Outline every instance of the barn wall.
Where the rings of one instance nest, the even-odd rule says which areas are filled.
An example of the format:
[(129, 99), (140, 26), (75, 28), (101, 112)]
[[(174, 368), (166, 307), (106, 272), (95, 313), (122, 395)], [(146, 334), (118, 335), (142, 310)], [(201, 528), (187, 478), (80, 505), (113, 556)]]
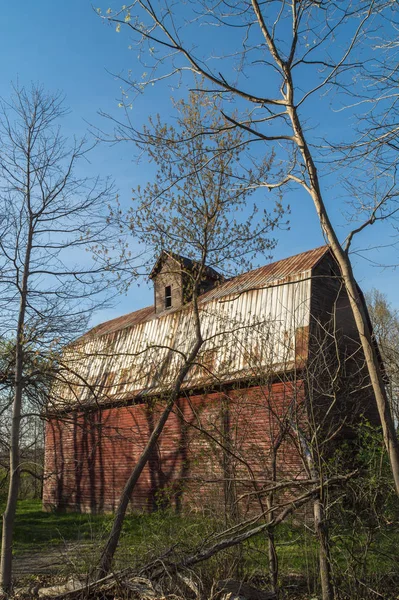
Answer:
[(326, 437), (331, 437), (338, 424), (345, 418), (346, 425), (340, 429), (340, 436), (351, 437), (358, 426), (360, 419), (364, 417), (377, 427), (380, 422), (365, 362), (364, 355), (350, 305), (347, 293), (341, 281), (337, 264), (331, 254), (326, 254), (313, 271), (310, 308), (311, 316), (309, 332), (309, 356), (305, 378), (307, 382), (307, 395), (312, 404), (312, 410), (319, 425), (324, 428)]
[(333, 327), (338, 334), (345, 336), (347, 344), (351, 344), (353, 349), (354, 345), (359, 345), (359, 337), (346, 291), (341, 280), (339, 269), (335, 260), (330, 254), (326, 254), (319, 263), (313, 270), (312, 278), (311, 301), (311, 309), (312, 327), (317, 323), (328, 324), (329, 328)]
[[(281, 434), (286, 415), (302, 420), (303, 384), (278, 383), (222, 393), (189, 396), (180, 399), (176, 410), (169, 418), (158, 445), (140, 479), (131, 501), (131, 510), (152, 510), (158, 506), (204, 510), (220, 509), (233, 510), (238, 496), (247, 494), (239, 504), (241, 513), (245, 513), (256, 503), (251, 493), (254, 489), (253, 478), (261, 485), (271, 477), (272, 447)], [(122, 489), (156, 422), (160, 406), (139, 405), (109, 408), (87, 413), (73, 412), (61, 418), (53, 418), (47, 423), (45, 466), (46, 476), (43, 500), (44, 506), (87, 512), (111, 511), (115, 509)], [(284, 443), (279, 446), (277, 461), (279, 475), (289, 474), (299, 478), (303, 476), (302, 464), (295, 445), (296, 441), (291, 431), (284, 431)]]

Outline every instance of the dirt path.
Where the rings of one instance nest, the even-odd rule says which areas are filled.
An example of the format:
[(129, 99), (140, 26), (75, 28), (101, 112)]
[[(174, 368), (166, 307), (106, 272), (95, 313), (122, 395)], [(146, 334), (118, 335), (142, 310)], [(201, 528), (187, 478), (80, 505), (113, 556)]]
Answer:
[(92, 543), (78, 542), (73, 543), (66, 543), (48, 548), (40, 548), (27, 554), (19, 555), (15, 556), (13, 560), (13, 568), (15, 576), (28, 575), (36, 575), (43, 574), (50, 575), (67, 573), (69, 574), (81, 570), (82, 565), (94, 564), (94, 548)]

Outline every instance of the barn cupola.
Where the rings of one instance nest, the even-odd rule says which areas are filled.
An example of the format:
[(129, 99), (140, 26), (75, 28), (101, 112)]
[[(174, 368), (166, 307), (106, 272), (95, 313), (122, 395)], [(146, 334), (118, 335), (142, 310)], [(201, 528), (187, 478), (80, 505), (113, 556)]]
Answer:
[[(152, 270), (149, 277), (154, 283), (154, 302), (156, 314), (169, 310), (178, 308), (189, 302), (192, 296), (192, 286), (200, 265), (195, 261), (172, 252), (163, 250)], [(199, 294), (204, 293), (212, 288), (218, 283), (223, 281), (223, 276), (210, 267), (206, 267), (198, 290)]]

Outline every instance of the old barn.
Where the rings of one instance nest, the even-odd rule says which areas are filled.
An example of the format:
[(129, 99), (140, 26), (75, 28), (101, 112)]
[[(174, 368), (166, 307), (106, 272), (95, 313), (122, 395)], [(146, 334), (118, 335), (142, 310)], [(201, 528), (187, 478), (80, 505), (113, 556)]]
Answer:
[[(204, 342), (195, 361), (184, 380), (181, 393), (131, 499), (131, 509), (148, 510), (161, 506), (202, 510), (249, 510), (263, 484), (277, 479), (299, 480), (307, 476), (306, 455), (316, 438), (320, 451), (328, 455), (333, 440), (352, 435), (352, 426), (363, 414), (375, 421), (374, 406), (351, 313), (333, 256), (327, 247), (320, 247), (226, 280), (212, 268), (207, 269), (199, 297), (201, 331)], [(65, 371), (49, 410), (46, 432), (44, 506), (80, 511), (112, 511), (116, 507), (122, 488), (147, 441), (193, 339), (193, 310), (186, 293), (186, 283), (195, 262), (163, 251), (150, 276), (154, 285), (154, 305), (98, 325), (64, 351)]]

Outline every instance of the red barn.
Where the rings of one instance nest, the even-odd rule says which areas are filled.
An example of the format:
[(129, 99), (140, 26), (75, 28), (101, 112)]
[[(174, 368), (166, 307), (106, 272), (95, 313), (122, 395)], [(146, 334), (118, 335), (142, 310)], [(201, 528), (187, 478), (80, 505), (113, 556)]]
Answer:
[[(131, 509), (152, 510), (160, 505), (224, 511), (248, 511), (255, 501), (262, 503), (262, 487), (279, 478), (296, 482), (308, 476), (304, 445), (318, 437), (318, 448), (329, 453), (329, 441), (351, 433), (351, 425), (362, 413), (375, 420), (375, 410), (353, 319), (334, 258), (325, 246), (265, 266), (225, 281), (214, 269), (207, 269), (199, 301), (201, 329), (205, 343), (184, 381), (181, 395), (131, 498)], [(163, 252), (151, 274), (154, 285), (154, 305), (97, 326), (64, 351), (65, 375), (57, 389), (46, 427), (44, 506), (91, 512), (115, 510), (123, 486), (146, 443), (193, 338), (193, 316), (191, 304), (185, 302), (188, 276), (196, 263), (185, 258)]]

